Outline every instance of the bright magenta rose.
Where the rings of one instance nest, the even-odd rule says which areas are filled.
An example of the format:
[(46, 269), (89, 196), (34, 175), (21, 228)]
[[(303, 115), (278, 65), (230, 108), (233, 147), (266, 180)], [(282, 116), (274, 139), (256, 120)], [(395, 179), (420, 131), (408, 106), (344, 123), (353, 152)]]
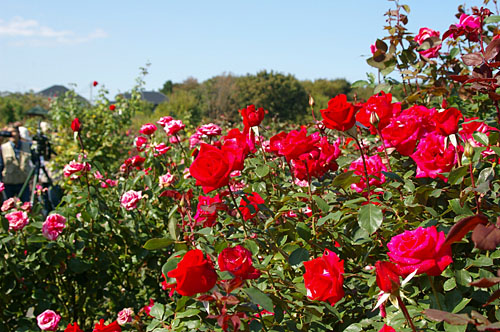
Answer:
[(94, 327), (93, 332), (120, 332), (122, 331), (121, 328), (116, 321), (113, 322), (107, 325), (104, 324), (104, 319), (101, 319), (98, 324), (97, 322)]
[(265, 115), (265, 110), (261, 107), (257, 109), (256, 109), (254, 105), (252, 104), (243, 109), (239, 110), (243, 118), (243, 123), (245, 127), (251, 127), (258, 126), (262, 121)]
[(23, 229), (27, 224), (28, 222), (28, 217), (26, 212), (24, 211), (14, 211), (5, 215), (5, 218), (8, 220), (9, 224), (9, 230), (14, 230), (14, 231)]
[(218, 261), (219, 267), (221, 271), (228, 271), (236, 277), (243, 279), (257, 279), (261, 274), (261, 272), (253, 267), (252, 259), (252, 255), (250, 251), (242, 246), (238, 245), (232, 248), (226, 248), (220, 253), (218, 257)]
[(420, 141), (415, 152), (410, 156), (417, 163), (417, 178), (426, 177), (434, 178), (438, 177), (446, 181), (446, 178), (439, 173), (450, 172), (456, 162), (456, 153), (453, 145), (449, 144), (446, 148), (444, 143), (445, 137), (436, 133), (433, 133), (428, 135)]
[(194, 249), (187, 252), (178, 264), (176, 269), (170, 271), (167, 275), (171, 278), (175, 278), (177, 282), (173, 287), (181, 296), (192, 296), (198, 293), (203, 293), (208, 291), (216, 285), (217, 278), (217, 274), (211, 261), (205, 258), (202, 251), (198, 249)]
[(124, 193), (121, 198), (121, 206), (125, 208), (127, 210), (132, 210), (136, 209), (138, 202), (141, 200), (142, 196), (142, 191), (137, 191), (131, 190)]
[[(372, 189), (375, 187), (380, 187), (385, 181), (385, 177), (382, 171), (387, 172), (387, 169), (379, 155), (375, 155), (366, 158), (366, 167), (368, 172), (369, 178), (369, 183)], [(359, 182), (352, 184), (351, 188), (357, 192), (360, 193), (367, 187), (365, 171), (363, 161), (361, 157), (351, 163), (349, 170), (353, 170), (355, 175), (360, 176)]]
[[(380, 131), (389, 124), (390, 119), (399, 114), (401, 110), (401, 104), (399, 103), (392, 104), (392, 95), (381, 92), (381, 94), (374, 95), (369, 98), (366, 103), (362, 104), (361, 108), (357, 113), (355, 118), (359, 122), (370, 129), (371, 134), (377, 134), (377, 127)], [(376, 126), (372, 123), (374, 115), (371, 114), (376, 114), (377, 122)]]
[(248, 220), (254, 218), (260, 210), (258, 205), (265, 204), (265, 202), (259, 194), (255, 192), (253, 192), (250, 194), (245, 195), (245, 197), (241, 199), (240, 204), (240, 210), (244, 220)]
[(320, 111), (322, 115), (324, 125), (328, 128), (337, 130), (342, 131), (346, 131), (353, 127), (356, 121), (355, 116), (358, 109), (357, 107), (347, 101), (346, 95), (340, 94), (333, 98), (328, 102), (328, 108)]
[[(427, 38), (435, 37), (439, 38), (441, 34), (437, 31), (425, 27), (420, 29), (419, 34), (415, 36), (414, 40), (420, 45), (422, 45)], [(438, 45), (430, 48), (426, 50), (419, 51), (420, 54), (425, 57), (429, 58), (433, 58), (438, 56), (441, 48), (441, 44), (438, 44)]]
[(196, 185), (202, 186), (204, 192), (207, 193), (216, 189), (226, 186), (229, 182), (230, 173), (232, 172), (235, 159), (234, 155), (228, 151), (223, 151), (211, 145), (201, 143), (200, 151), (190, 167), (189, 171), (192, 177), (196, 179)]
[(325, 301), (329, 302), (332, 306), (344, 296), (343, 283), (344, 264), (335, 253), (327, 249), (326, 248), (323, 256), (303, 263), (306, 271), (304, 275), (304, 281), (307, 292), (307, 297), (312, 300)]
[(56, 331), (60, 320), (61, 318), (62, 317), (55, 312), (51, 310), (45, 310), (45, 311), (38, 315), (37, 318), (37, 323), (40, 329), (46, 331)]
[(388, 255), (393, 263), (397, 265), (402, 275), (407, 275), (417, 270), (417, 274), (421, 274), (425, 273), (431, 276), (439, 276), (445, 268), (452, 262), (451, 249), (449, 245), (443, 246), (445, 241), (445, 236), (444, 232), (438, 232), (435, 226), (424, 228), (420, 227), (412, 231), (406, 231), (398, 235), (393, 237), (387, 245), (389, 250)]
[(434, 119), (436, 126), (436, 131), (440, 134), (444, 136), (448, 136), (454, 134), (458, 132), (458, 124), (459, 120), (463, 117), (462, 112), (455, 108), (449, 108), (441, 112), (434, 113)]
[(395, 329), (390, 326), (384, 324), (384, 326), (378, 331), (381, 332), (396, 332)]
[(148, 135), (152, 135), (157, 129), (158, 128), (154, 125), (155, 124), (149, 123), (142, 125), (139, 131), (141, 134)]
[(378, 286), (383, 292), (387, 293), (391, 293), (399, 289), (400, 285), (400, 278), (399, 280), (400, 272), (398, 267), (393, 264), (389, 262), (383, 261), (377, 261), (375, 265), (376, 271), (376, 282)]
[(47, 239), (52, 241), (56, 240), (66, 226), (66, 219), (64, 216), (57, 214), (50, 214), (46, 219), (42, 225), (42, 233)]

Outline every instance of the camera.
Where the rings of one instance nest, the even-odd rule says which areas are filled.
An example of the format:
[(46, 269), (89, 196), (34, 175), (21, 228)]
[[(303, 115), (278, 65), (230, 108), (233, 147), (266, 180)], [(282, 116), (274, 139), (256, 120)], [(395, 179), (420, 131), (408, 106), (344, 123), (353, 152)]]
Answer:
[(12, 137), (12, 133), (9, 131), (2, 131), (4, 130), (0, 131), (0, 137)]

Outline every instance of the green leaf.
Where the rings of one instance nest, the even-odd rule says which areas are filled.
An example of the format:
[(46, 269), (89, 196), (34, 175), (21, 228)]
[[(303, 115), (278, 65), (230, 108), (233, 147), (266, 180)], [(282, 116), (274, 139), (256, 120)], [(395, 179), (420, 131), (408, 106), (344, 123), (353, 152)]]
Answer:
[(1, 219), (1, 225), (4, 231), (7, 232), (9, 228), (9, 223), (7, 219), (3, 217), (0, 217)]
[(382, 175), (383, 174), (387, 177), (400, 182), (403, 183), (404, 183), (404, 180), (397, 174), (392, 172), (388, 172), (382, 171)]
[(463, 181), (463, 177), (467, 174), (468, 170), (468, 166), (464, 166), (466, 165), (459, 167), (452, 170), (449, 174), (448, 179), (449, 183), (453, 185), (461, 183)]
[(311, 237), (311, 230), (309, 226), (302, 222), (298, 222), (296, 226), (299, 236), (306, 241), (308, 241)]
[(320, 197), (315, 195), (313, 198), (319, 208), (324, 212), (328, 212), (330, 208), (328, 204), (327, 204), (325, 200), (324, 200)]
[(162, 321), (165, 310), (164, 305), (160, 303), (155, 303), (153, 307), (151, 308), (150, 313), (151, 316), (160, 320)]
[(452, 312), (453, 314), (460, 312), (463, 308), (464, 310), (465, 306), (472, 300), (469, 298), (463, 298), (455, 307)]
[(306, 249), (302, 248), (298, 248), (292, 252), (289, 257), (289, 263), (292, 265), (298, 265), (304, 261), (308, 261), (309, 259), (309, 253)]
[(493, 16), (490, 16), (484, 19), (484, 23), (487, 24), (500, 22), (500, 16), (495, 15), (491, 15)]
[(485, 168), (480, 172), (476, 185), (483, 183), (489, 182), (494, 179), (495, 173), (493, 168)]
[(460, 203), (460, 199), (458, 198), (449, 200), (450, 206), (454, 212), (458, 215), (475, 215), (465, 203), (463, 207), (462, 207)]
[(177, 220), (173, 215), (169, 220), (168, 225), (168, 229), (170, 234), (173, 239), (177, 240), (179, 239), (180, 231), (178, 225)]
[(354, 88), (359, 88), (364, 87), (370, 84), (368, 83), (370, 82), (368, 82), (364, 80), (358, 80), (356, 81), (351, 84), (351, 88), (356, 89)]
[[(376, 94), (377, 94), (383, 91), (387, 93), (391, 90), (391, 86), (389, 84), (383, 83), (376, 86), (373, 93)], [(391, 72), (393, 69), (392, 67)]]
[(354, 171), (347, 171), (336, 176), (333, 181), (331, 185), (338, 187), (342, 187), (343, 189), (347, 189), (351, 184), (356, 183), (359, 181), (360, 177), (355, 175), (353, 175)]
[(274, 312), (274, 308), (272, 300), (264, 293), (258, 289), (256, 288), (245, 288), (247, 289), (243, 289), (243, 290), (253, 303), (261, 306), (266, 310), (270, 312)]
[(372, 204), (368, 204), (363, 206), (359, 209), (358, 218), (358, 223), (361, 228), (365, 230), (370, 234), (374, 233), (381, 225), (383, 220), (383, 216), (381, 208)]
[(268, 175), (270, 170), (268, 166), (266, 165), (262, 165), (256, 168), (256, 174), (261, 178), (262, 178)]
[(166, 277), (167, 275), (167, 273), (176, 268), (181, 259), (180, 257), (175, 257), (168, 260), (167, 261), (162, 267), (162, 272)]
[(449, 54), (451, 58), (455, 58), (459, 53), (459, 49), (456, 47), (455, 47), (451, 49)]
[(38, 243), (47, 242), (47, 239), (42, 235), (35, 234), (37, 235), (33, 235), (28, 238), (28, 243)]
[(489, 141), (488, 136), (484, 133), (476, 132), (474, 133), (473, 134), (473, 138), (478, 142), (486, 146), (488, 145)]
[(443, 289), (446, 291), (450, 291), (456, 287), (456, 282), (454, 278), (449, 278), (443, 285)]
[(197, 309), (189, 309), (183, 312), (177, 313), (175, 317), (179, 319), (182, 318), (191, 317), (196, 315), (201, 311)]
[(92, 268), (92, 265), (88, 263), (84, 262), (77, 258), (72, 258), (68, 263), (68, 267), (74, 272), (78, 274), (85, 272)]
[(145, 243), (143, 247), (148, 250), (153, 250), (162, 249), (167, 247), (176, 241), (172, 240), (174, 239), (166, 238), (154, 238), (149, 240)]

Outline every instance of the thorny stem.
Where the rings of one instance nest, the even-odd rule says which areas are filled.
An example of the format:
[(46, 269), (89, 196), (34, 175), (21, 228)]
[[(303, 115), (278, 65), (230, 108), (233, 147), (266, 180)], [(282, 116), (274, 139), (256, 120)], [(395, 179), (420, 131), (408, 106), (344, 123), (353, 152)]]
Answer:
[(241, 211), (240, 210), (238, 205), (237, 205), (235, 197), (233, 192), (231, 189), (229, 183), (227, 186), (234, 205), (241, 219), (244, 232), (245, 236), (245, 238), (248, 238), (248, 236), (246, 228), (246, 224)]
[(417, 331), (414, 325), (406, 307), (400, 296), (401, 295), (397, 295), (397, 299), (399, 306), (401, 309), (408, 323), (412, 329), (413, 332), (417, 332)]

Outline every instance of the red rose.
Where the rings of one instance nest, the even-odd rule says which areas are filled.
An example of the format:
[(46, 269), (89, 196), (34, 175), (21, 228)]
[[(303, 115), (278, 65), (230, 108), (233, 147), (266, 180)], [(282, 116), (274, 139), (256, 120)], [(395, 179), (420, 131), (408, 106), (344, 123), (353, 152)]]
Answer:
[(197, 211), (194, 218), (197, 223), (203, 223), (203, 227), (211, 227), (215, 224), (217, 217), (217, 210), (226, 210), (227, 206), (223, 202), (218, 194), (212, 198), (208, 196), (199, 196), (198, 200)]
[(117, 107), (113, 104), (109, 106), (109, 110), (114, 111), (116, 108)]
[(450, 143), (445, 149), (445, 137), (440, 135), (437, 133), (433, 133), (428, 135), (420, 141), (415, 152), (410, 157), (417, 163), (417, 178), (426, 177), (434, 178), (438, 177), (446, 181), (446, 178), (439, 173), (448, 172), (452, 169), (456, 162), (456, 155), (454, 147)]
[(140, 152), (144, 151), (147, 146), (148, 139), (142, 136), (137, 136), (134, 140), (134, 144), (139, 152)]
[(387, 293), (391, 293), (399, 289), (400, 283), (400, 278), (399, 280), (400, 273), (399, 269), (393, 264), (389, 262), (383, 261), (377, 261), (375, 265), (376, 271), (376, 281), (378, 286), (383, 292)]
[(396, 332), (395, 329), (390, 326), (389, 326), (385, 324), (384, 325), (379, 331), (380, 332)]
[(444, 136), (448, 136), (458, 132), (458, 124), (459, 120), (463, 117), (461, 112), (455, 108), (449, 108), (441, 112), (434, 113), (434, 119), (436, 127), (437, 132)]
[(279, 153), (285, 157), (289, 161), (294, 159), (298, 159), (300, 155), (307, 153), (314, 149), (314, 144), (316, 144), (320, 139), (319, 133), (315, 133), (307, 137), (307, 130), (305, 126), (302, 126), (300, 131), (293, 130), (287, 134), (285, 138), (281, 141), (281, 145)]
[(94, 87), (98, 85), (98, 82), (97, 81), (93, 81), (93, 85)]
[(74, 118), (74, 119), (71, 124), (71, 129), (75, 132), (79, 132), (81, 130), (81, 126), (80, 122), (78, 118)]
[(421, 274), (426, 273), (431, 276), (439, 276), (445, 268), (452, 262), (451, 249), (449, 245), (443, 246), (445, 241), (445, 236), (444, 232), (438, 232), (435, 226), (424, 228), (420, 227), (412, 231), (405, 231), (404, 233), (394, 236), (387, 245), (389, 250), (388, 255), (393, 263), (397, 265), (402, 275), (407, 275), (417, 270), (417, 274)]
[(101, 319), (98, 324), (97, 322), (94, 327), (93, 332), (120, 332), (122, 331), (120, 325), (115, 321), (106, 326), (104, 323), (104, 319)]
[(335, 253), (327, 249), (326, 248), (323, 256), (303, 263), (306, 271), (304, 275), (304, 281), (307, 292), (307, 297), (312, 300), (327, 301), (333, 306), (337, 302), (344, 296), (343, 285), (344, 264)]
[(256, 109), (254, 105), (252, 104), (243, 109), (239, 110), (243, 118), (243, 123), (245, 127), (249, 127), (258, 126), (262, 121), (264, 117), (265, 113), (263, 108), (261, 107), (257, 109)]
[(337, 130), (342, 131), (346, 131), (353, 127), (356, 121), (355, 116), (358, 109), (357, 107), (347, 101), (347, 97), (343, 94), (340, 94), (333, 98), (328, 102), (328, 108), (320, 111), (322, 115), (324, 125), (328, 128)]
[(247, 249), (240, 245), (235, 246), (237, 247), (230, 248), (226, 248), (220, 253), (218, 257), (218, 261), (219, 267), (221, 271), (228, 271), (236, 277), (243, 279), (256, 279), (260, 276), (261, 272), (253, 267), (252, 262), (252, 256), (251, 252)]
[(81, 329), (76, 322), (72, 325), (73, 324), (68, 324), (67, 328), (63, 331), (66, 332), (85, 332), (82, 330)]
[(382, 131), (382, 136), (386, 144), (389, 146), (395, 147), (400, 154), (404, 156), (410, 156), (415, 150), (417, 140), (421, 138), (422, 134), (421, 121), (416, 115), (402, 115), (391, 119), (389, 124)]
[(171, 278), (175, 278), (177, 282), (173, 289), (183, 296), (192, 296), (198, 293), (203, 293), (208, 291), (216, 285), (217, 278), (217, 274), (210, 260), (205, 259), (202, 251), (198, 249), (194, 249), (187, 252), (178, 264), (176, 269), (170, 271), (167, 275)]
[[(365, 126), (369, 128), (372, 134), (377, 134), (377, 128), (381, 130), (386, 127), (389, 123), (390, 119), (400, 113), (401, 109), (401, 104), (399, 103), (392, 104), (392, 95), (381, 92), (381, 95), (374, 95), (369, 98), (367, 102), (362, 105), (359, 111), (356, 115), (355, 119)], [(372, 113), (376, 113), (377, 123), (375, 127), (372, 118)]]
[(195, 159), (189, 169), (190, 174), (196, 179), (196, 185), (202, 186), (205, 193), (215, 190), (228, 184), (230, 173), (233, 171), (234, 157), (232, 153), (226, 152), (208, 144), (201, 143), (200, 151)]
[(281, 156), (280, 152), (283, 148), (283, 143), (287, 136), (287, 132), (279, 132), (281, 133), (275, 135), (271, 137), (269, 143), (268, 152), (271, 152)]
[(260, 210), (258, 206), (260, 204), (265, 204), (265, 202), (259, 194), (255, 192), (253, 192), (250, 194), (245, 195), (245, 197), (241, 199), (240, 204), (240, 210), (244, 220), (248, 220), (255, 217)]
[(157, 129), (158, 128), (154, 125), (155, 124), (149, 123), (142, 125), (139, 131), (141, 134), (148, 135), (152, 135)]

